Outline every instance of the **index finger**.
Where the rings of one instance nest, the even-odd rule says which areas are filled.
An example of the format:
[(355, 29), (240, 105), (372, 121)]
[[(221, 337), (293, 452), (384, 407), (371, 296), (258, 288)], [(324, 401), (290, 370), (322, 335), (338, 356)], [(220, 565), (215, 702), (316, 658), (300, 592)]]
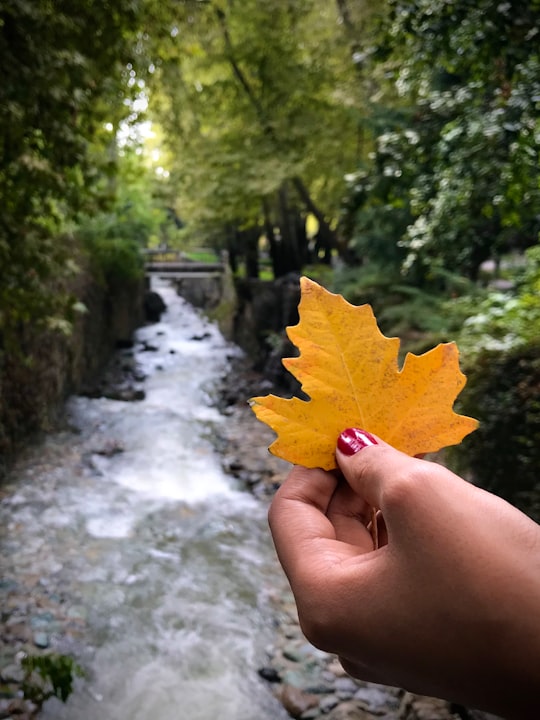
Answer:
[(308, 543), (321, 538), (335, 540), (335, 529), (326, 514), (329, 505), (338, 483), (338, 479), (335, 475), (317, 468), (311, 469), (299, 466), (295, 466), (272, 500), (268, 515), (270, 528), (279, 559), (287, 574), (293, 570), (299, 556), (310, 552)]

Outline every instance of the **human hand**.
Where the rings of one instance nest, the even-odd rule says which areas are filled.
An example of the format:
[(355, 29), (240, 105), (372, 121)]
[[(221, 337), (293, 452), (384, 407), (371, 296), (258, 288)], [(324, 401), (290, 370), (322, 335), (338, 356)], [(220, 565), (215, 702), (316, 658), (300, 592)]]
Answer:
[[(340, 437), (336, 454), (340, 473), (295, 467), (275, 496), (268, 515), (276, 549), (296, 599), (301, 626), (307, 638), (319, 648), (339, 655), (346, 672), (364, 680), (406, 688), (413, 692), (437, 696), (512, 718), (540, 718), (540, 527), (505, 501), (464, 481), (440, 465), (407, 456), (360, 430), (347, 430)], [(380, 546), (375, 551), (368, 527), (372, 507), (379, 508)]]

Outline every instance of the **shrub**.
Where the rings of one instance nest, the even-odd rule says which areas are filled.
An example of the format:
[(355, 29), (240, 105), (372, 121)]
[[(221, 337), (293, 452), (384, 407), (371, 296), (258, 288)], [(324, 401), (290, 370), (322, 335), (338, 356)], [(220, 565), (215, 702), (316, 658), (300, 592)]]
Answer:
[(540, 479), (537, 471), (540, 466), (540, 344), (537, 340), (534, 344), (516, 348), (504, 353), (486, 350), (479, 354), (471, 367), (467, 368), (468, 382), (460, 397), (459, 412), (478, 418), (481, 426), (459, 446), (448, 451), (448, 464), (461, 474), (470, 474), (474, 483), (507, 499), (540, 522)]
[(77, 230), (77, 234), (87, 252), (95, 277), (109, 287), (115, 287), (141, 278), (144, 272), (144, 262), (140, 248), (144, 246), (145, 229), (143, 224), (134, 220), (124, 213), (113, 210), (82, 219), (81, 223)]
[(40, 707), (49, 698), (54, 696), (66, 703), (73, 689), (73, 684), (75, 676), (82, 677), (84, 673), (81, 667), (68, 655), (52, 653), (45, 655), (24, 657), (21, 663), (25, 674), (22, 688), (24, 697), (31, 700)]
[(114, 287), (141, 278), (144, 272), (144, 264), (139, 246), (136, 242), (117, 237), (103, 237), (95, 236), (88, 239), (86, 245), (95, 269), (97, 270), (98, 276), (102, 278), (109, 287)]

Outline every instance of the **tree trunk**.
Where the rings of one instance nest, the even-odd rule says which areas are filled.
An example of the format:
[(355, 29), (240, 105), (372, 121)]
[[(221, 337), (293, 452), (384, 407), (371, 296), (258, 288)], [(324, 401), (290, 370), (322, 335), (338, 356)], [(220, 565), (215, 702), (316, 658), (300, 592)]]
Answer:
[(237, 256), (237, 243), (235, 235), (235, 229), (231, 225), (227, 225), (225, 229), (227, 252), (228, 250), (229, 265), (233, 274), (235, 275), (238, 269)]
[(246, 276), (249, 278), (259, 278), (259, 250), (258, 246), (260, 231), (259, 227), (253, 227), (241, 232), (243, 239), (243, 243), (246, 266)]
[(335, 232), (331, 228), (321, 210), (314, 203), (307, 189), (300, 178), (297, 177), (293, 179), (293, 184), (301, 200), (305, 206), (307, 211), (313, 214), (316, 218), (319, 224), (318, 239), (318, 246), (323, 250), (325, 263), (330, 264), (331, 260), (331, 250), (337, 247), (337, 240)]
[(269, 245), (269, 249), (273, 272), (275, 278), (280, 277), (286, 273), (282, 257), (282, 248), (281, 239), (276, 237), (270, 204), (267, 198), (264, 198), (262, 202), (263, 207), (264, 225), (265, 232)]
[(300, 272), (302, 268), (302, 264), (300, 256), (296, 231), (296, 225), (294, 215), (289, 202), (289, 194), (285, 182), (281, 187), (278, 194), (280, 217), (280, 224), (284, 265), (287, 272)]

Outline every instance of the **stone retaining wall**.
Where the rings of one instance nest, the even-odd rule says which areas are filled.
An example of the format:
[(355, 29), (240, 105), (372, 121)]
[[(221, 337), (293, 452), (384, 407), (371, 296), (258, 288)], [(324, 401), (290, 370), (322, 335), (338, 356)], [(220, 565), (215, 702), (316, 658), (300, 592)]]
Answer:
[(0, 480), (13, 456), (34, 436), (50, 429), (57, 423), (65, 400), (68, 394), (83, 390), (102, 371), (112, 352), (118, 344), (130, 342), (134, 330), (143, 323), (144, 281), (136, 282), (119, 287), (107, 287), (96, 282), (89, 271), (83, 271), (78, 278), (74, 292), (88, 311), (78, 317), (70, 335), (41, 331), (30, 325), (21, 329), (21, 343), (24, 348), (24, 354), (0, 352)]
[(275, 384), (292, 393), (299, 393), (298, 383), (284, 368), (281, 361), (283, 357), (292, 357), (298, 353), (287, 337), (285, 328), (298, 323), (298, 305), (300, 298), (299, 275), (290, 274), (273, 281), (266, 281), (251, 279), (240, 280), (236, 283), (237, 307), (234, 322), (233, 340), (243, 348), (251, 359), (255, 368)]
[(251, 360), (254, 368), (276, 384), (294, 393), (298, 392), (298, 385), (294, 379), (282, 366), (281, 358), (296, 355), (296, 350), (286, 336), (285, 328), (298, 322), (297, 308), (300, 297), (299, 275), (292, 274), (270, 281), (248, 278), (234, 278), (228, 270), (217, 278), (192, 278), (175, 281), (178, 293), (194, 306), (202, 308), (209, 317), (217, 321), (223, 334), (242, 348)]

